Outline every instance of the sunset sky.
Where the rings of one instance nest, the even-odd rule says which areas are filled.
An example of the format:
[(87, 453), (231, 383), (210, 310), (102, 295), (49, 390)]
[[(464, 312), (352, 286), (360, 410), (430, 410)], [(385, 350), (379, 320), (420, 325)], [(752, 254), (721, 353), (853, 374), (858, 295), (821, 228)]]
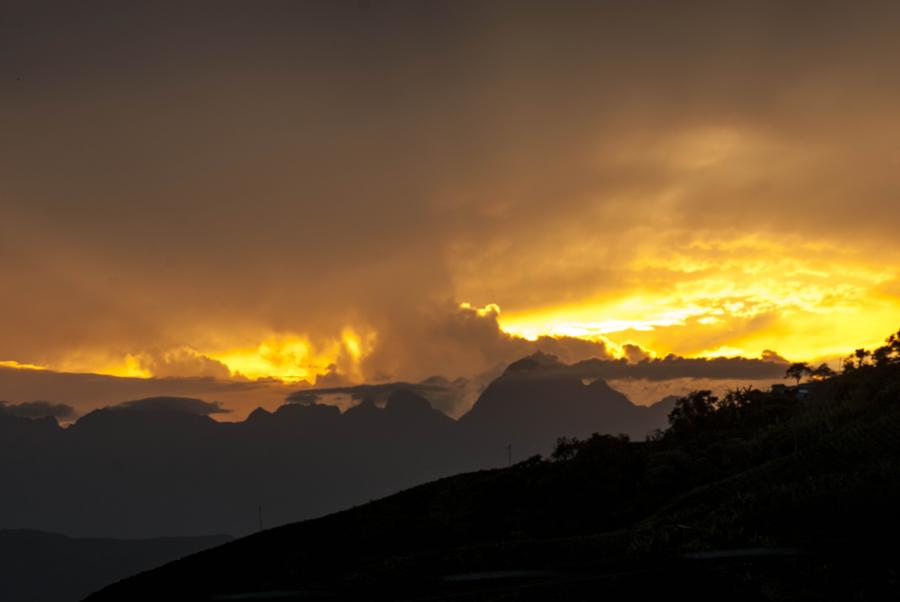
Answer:
[(900, 3), (709, 3), (359, 2), (60, 3), (6, 3), (0, 19), (0, 360), (4, 367), (142, 377), (273, 378), (326, 385), (477, 374), (548, 345), (567, 362), (588, 357), (759, 356), (771, 351), (791, 360), (830, 361), (859, 347), (877, 345), (900, 326), (900, 43)]

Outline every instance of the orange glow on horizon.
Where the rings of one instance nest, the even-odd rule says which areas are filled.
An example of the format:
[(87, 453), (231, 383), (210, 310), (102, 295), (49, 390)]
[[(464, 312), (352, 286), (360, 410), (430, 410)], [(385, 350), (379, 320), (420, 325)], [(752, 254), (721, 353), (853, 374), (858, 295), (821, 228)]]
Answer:
[(307, 338), (296, 335), (284, 335), (280, 336), (271, 336), (254, 347), (235, 348), (222, 352), (210, 354), (210, 357), (223, 363), (235, 377), (243, 377), (251, 379), (271, 377), (288, 382), (296, 382), (307, 379), (310, 374), (310, 365), (313, 360), (311, 356), (311, 345)]
[[(853, 303), (831, 298), (826, 291), (817, 291), (812, 295), (803, 294), (779, 296), (776, 292), (757, 288), (738, 301), (730, 294), (714, 295), (638, 297), (616, 302), (599, 301), (532, 312), (500, 314), (498, 318), (501, 328), (507, 333), (532, 340), (540, 336), (567, 336), (607, 342), (614, 355), (621, 344), (636, 343), (660, 356), (673, 353), (690, 357), (735, 356), (758, 357), (765, 350), (773, 350), (790, 359), (808, 360), (847, 355), (858, 347), (875, 348), (900, 324), (900, 300), (871, 297), (862, 298)], [(755, 322), (761, 325), (752, 329)]]
[[(576, 300), (556, 305), (515, 307), (504, 311), (493, 301), (482, 306), (462, 301), (458, 308), (497, 325), (504, 333), (533, 341), (543, 336), (570, 337), (602, 342), (614, 357), (627, 357), (626, 344), (638, 345), (648, 355), (661, 357), (671, 353), (686, 357), (759, 357), (769, 349), (792, 361), (823, 361), (846, 356), (859, 347), (875, 348), (900, 325), (900, 278), (889, 262), (875, 264), (855, 252), (816, 241), (777, 241), (756, 234), (735, 237), (688, 239), (663, 249), (658, 240), (636, 245), (634, 255), (618, 267), (616, 287), (567, 295)], [(237, 337), (204, 347), (181, 346), (160, 351), (115, 353), (83, 350), (46, 365), (10, 360), (0, 361), (0, 366), (92, 373), (135, 378), (208, 376), (223, 379), (277, 379), (288, 383), (309, 382), (362, 382), (372, 377), (362, 367), (377, 344), (376, 332), (349, 324), (331, 336), (314, 338), (301, 332), (273, 332), (255, 338), (252, 328)]]
[(0, 367), (4, 367), (27, 370), (39, 370), (43, 371), (49, 369), (46, 367), (33, 364), (25, 363), (21, 363), (17, 361), (11, 360), (0, 360)]
[(337, 363), (343, 353), (357, 362), (362, 355), (361, 342), (352, 329), (346, 328), (340, 340), (332, 341), (323, 347), (317, 348), (306, 336), (294, 334), (271, 335), (256, 346), (231, 349), (223, 352), (209, 353), (210, 357), (223, 363), (231, 372), (233, 377), (253, 379), (273, 378), (290, 383), (305, 381), (313, 382), (318, 374), (327, 374), (330, 366)]
[(900, 297), (896, 294), (897, 272), (884, 265), (874, 265), (845, 250), (815, 241), (775, 241), (759, 236), (746, 235), (733, 239), (691, 240), (665, 250), (652, 245), (642, 249), (624, 268), (635, 279), (631, 289), (606, 293), (563, 305), (498, 313), (499, 324), (505, 332), (533, 340), (541, 335), (568, 336), (611, 342), (612, 353), (621, 353), (620, 345), (633, 342), (661, 356), (670, 353), (691, 357), (733, 356), (758, 357), (765, 350), (773, 350), (788, 358), (807, 361), (844, 356), (859, 347), (874, 348), (900, 324)]
[(359, 364), (371, 350), (374, 343), (374, 332), (362, 337), (350, 326), (343, 328), (340, 337), (315, 345), (307, 336), (294, 334), (271, 335), (254, 347), (243, 347), (206, 354), (211, 358), (224, 364), (230, 371), (233, 377), (250, 379), (273, 378), (289, 383), (305, 381), (314, 382), (318, 375), (324, 375), (336, 369), (344, 376), (360, 380)]
[[(376, 339), (374, 332), (361, 335), (350, 326), (343, 328), (340, 336), (326, 341), (311, 341), (308, 336), (291, 333), (270, 334), (258, 343), (205, 352), (188, 347), (178, 347), (156, 355), (166, 360), (181, 355), (218, 365), (223, 375), (212, 377), (240, 380), (273, 379), (288, 383), (315, 382), (317, 376), (337, 373), (343, 378), (358, 382), (364, 380), (359, 365), (372, 350)], [(0, 361), (0, 366), (26, 370), (47, 370), (69, 373), (88, 373), (127, 378), (180, 378), (205, 375), (201, 374), (177, 374), (155, 373), (147, 353), (128, 353), (118, 357), (108, 354), (80, 352), (55, 363), (39, 365), (10, 360)]]

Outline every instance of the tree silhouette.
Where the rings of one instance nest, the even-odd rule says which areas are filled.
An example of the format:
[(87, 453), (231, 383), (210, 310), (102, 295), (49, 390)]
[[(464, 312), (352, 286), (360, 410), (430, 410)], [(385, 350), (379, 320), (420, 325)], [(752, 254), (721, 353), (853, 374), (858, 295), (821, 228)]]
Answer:
[(804, 376), (810, 376), (813, 372), (805, 362), (798, 362), (790, 365), (785, 373), (785, 378), (792, 378), (796, 380), (797, 385), (799, 385), (801, 380)]
[(856, 365), (854, 363), (853, 359), (854, 355), (850, 355), (842, 360), (842, 372), (847, 373), (852, 371), (856, 369)]
[(816, 368), (811, 372), (811, 376), (817, 380), (825, 380), (832, 377), (836, 375), (835, 371), (829, 367), (826, 363), (822, 363)]
[(886, 344), (874, 350), (871, 355), (876, 366), (884, 366), (900, 362), (900, 332), (892, 334), (885, 340)]
[(863, 348), (855, 350), (854, 355), (857, 359), (857, 366), (860, 368), (866, 364), (866, 360), (871, 356), (871, 352)]
[(578, 451), (581, 442), (576, 438), (559, 437), (557, 440), (556, 445), (551, 455), (552, 459), (558, 461), (570, 460), (570, 459), (574, 458)]
[(893, 357), (892, 349), (888, 344), (875, 349), (872, 353), (873, 360), (876, 366), (884, 366), (892, 363)]
[(900, 330), (898, 332), (889, 336), (886, 340), (889, 346), (892, 350), (892, 354), (896, 357), (900, 357)]
[(674, 406), (668, 417), (671, 430), (677, 434), (690, 432), (699, 428), (708, 421), (709, 417), (715, 412), (718, 398), (712, 394), (710, 390), (692, 391), (689, 395), (676, 401)]

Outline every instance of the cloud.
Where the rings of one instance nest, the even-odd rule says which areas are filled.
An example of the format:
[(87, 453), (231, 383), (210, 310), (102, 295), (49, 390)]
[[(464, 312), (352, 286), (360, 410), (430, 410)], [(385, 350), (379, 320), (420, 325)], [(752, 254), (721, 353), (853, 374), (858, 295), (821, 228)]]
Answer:
[[(401, 381), (372, 384), (363, 384), (329, 387), (319, 387), (312, 389), (296, 391), (287, 396), (286, 402), (304, 405), (321, 402), (334, 403), (337, 396), (348, 396), (351, 401), (370, 400), (379, 404), (385, 403), (395, 391), (410, 391), (427, 399), (433, 408), (439, 410), (452, 417), (457, 417), (470, 408), (483, 388), (490, 381), (477, 378), (472, 380), (460, 378), (451, 381), (442, 377), (432, 377), (424, 381), (416, 383)], [(345, 407), (349, 404), (339, 404)]]
[(788, 363), (787, 359), (783, 357), (775, 351), (768, 349), (764, 349), (761, 355), (761, 358), (763, 361), (779, 363), (783, 364)]
[(519, 358), (539, 351), (555, 355), (564, 361), (576, 361), (589, 358), (612, 358), (604, 342), (590, 341), (574, 337), (540, 337), (532, 341), (503, 332), (498, 322), (500, 308), (495, 305), (477, 308), (467, 304), (457, 305), (448, 303), (410, 317), (403, 325), (385, 329), (376, 349), (362, 361), (364, 374), (407, 375), (420, 379), (436, 373), (446, 375), (469, 377), (485, 371), (495, 370)]
[(205, 416), (216, 414), (230, 413), (232, 410), (223, 407), (219, 401), (208, 402), (200, 399), (179, 397), (165, 397), (161, 396), (123, 402), (112, 407), (115, 409), (124, 409), (142, 412), (157, 412), (178, 413)]
[(155, 377), (162, 378), (208, 377), (212, 378), (227, 379), (231, 377), (231, 372), (226, 365), (189, 347), (182, 346), (164, 351), (147, 351), (137, 354), (136, 358), (139, 368)]
[[(650, 358), (636, 346), (631, 346), (632, 357), (640, 356), (640, 360), (596, 358), (572, 362), (563, 362), (557, 357), (539, 350), (508, 364), (522, 365), (525, 360), (533, 360), (552, 366), (553, 370), (590, 380), (601, 378), (613, 382), (624, 391), (634, 395), (638, 403), (650, 403), (670, 394), (681, 394), (693, 390), (688, 383), (701, 384), (718, 391), (751, 383), (759, 386), (782, 381), (787, 362), (775, 354), (770, 354), (761, 359), (733, 358), (685, 358), (673, 355), (662, 358)], [(417, 383), (403, 381), (331, 387), (317, 387), (293, 392), (286, 398), (289, 403), (309, 404), (327, 400), (337, 395), (348, 395), (354, 400), (370, 400), (383, 403), (395, 390), (410, 390), (428, 399), (433, 407), (455, 417), (462, 415), (472, 406), (483, 389), (507, 367), (505, 365), (495, 370), (485, 372), (470, 380), (461, 378), (451, 382), (443, 377), (433, 377)]]
[[(289, 403), (295, 403), (301, 405), (312, 405), (319, 402), (323, 395), (328, 394), (315, 391), (295, 391), (287, 396), (285, 400)], [(339, 393), (344, 388), (337, 388)]]
[(240, 420), (258, 406), (273, 410), (283, 403), (284, 397), (297, 389), (297, 385), (290, 385), (277, 381), (223, 381), (206, 378), (127, 378), (93, 374), (81, 374), (63, 373), (46, 370), (25, 370), (0, 366), (0, 391), (10, 403), (21, 403), (36, 399), (48, 400), (52, 404), (62, 403), (74, 407), (78, 414), (86, 414), (92, 410), (115, 405), (124, 400), (131, 400), (160, 396), (217, 399), (235, 411), (231, 414), (217, 414), (219, 418)]
[(530, 351), (543, 353), (555, 356), (562, 361), (569, 363), (591, 358), (611, 359), (613, 355), (609, 350), (605, 342), (601, 340), (588, 340), (571, 336), (540, 336), (535, 340), (523, 345)]
[(77, 415), (76, 409), (67, 404), (61, 403), (53, 403), (45, 401), (32, 401), (14, 404), (10, 404), (5, 402), (0, 402), (0, 415), (4, 414), (9, 415), (27, 418), (37, 418), (52, 417), (61, 420), (67, 420), (75, 418)]
[[(297, 337), (315, 349), (300, 366), (263, 363), (311, 380), (334, 362), (345, 377), (418, 380), (430, 374), (469, 375), (542, 347), (498, 335), (490, 317), (455, 311), (459, 302), (503, 307), (504, 326), (544, 315), (536, 336), (631, 322), (634, 328), (599, 334), (663, 354), (695, 355), (729, 346), (752, 356), (772, 347), (791, 359), (878, 343), (895, 325), (900, 299), (896, 297), (900, 175), (897, 4), (884, 3), (854, 12), (831, 3), (810, 11), (773, 10), (765, 3), (670, 3), (648, 12), (641, 3), (516, 3), (378, 3), (362, 21), (351, 3), (287, 3), (265, 11), (247, 11), (238, 2), (183, 9), (176, 17), (126, 2), (77, 20), (20, 5), (11, 9), (0, 73), (22, 73), (24, 82), (0, 81), (8, 121), (0, 154), (0, 266), (6, 293), (0, 299), (0, 358), (61, 370), (124, 373), (125, 357), (140, 358), (145, 370), (163, 376), (225, 375), (221, 362), (234, 350), (257, 351), (270, 337)], [(373, 346), (357, 360), (342, 351), (342, 334), (349, 325)], [(543, 343), (571, 361), (591, 351), (551, 338)]]
[(635, 344), (627, 343), (622, 346), (624, 358), (630, 363), (634, 364), (651, 358), (650, 352)]
[(394, 382), (375, 384), (363, 384), (344, 386), (326, 387), (297, 391), (289, 395), (286, 399), (289, 403), (307, 404), (315, 402), (326, 396), (343, 394), (348, 395), (354, 400), (363, 400), (368, 399), (378, 403), (386, 401), (394, 391), (408, 390), (424, 396), (443, 393), (450, 389), (450, 383), (442, 384), (412, 383), (398, 381)]
[(626, 360), (589, 360), (577, 363), (570, 368), (584, 377), (601, 377), (608, 380), (613, 379), (631, 378), (658, 381), (682, 378), (733, 379), (778, 379), (783, 378), (786, 362), (769, 359), (751, 359), (739, 357), (687, 358), (670, 355), (663, 358), (644, 359), (636, 363), (630, 363)]
[(347, 378), (338, 372), (338, 367), (336, 363), (332, 363), (327, 366), (325, 373), (316, 375), (315, 382), (315, 387), (337, 387), (347, 383)]

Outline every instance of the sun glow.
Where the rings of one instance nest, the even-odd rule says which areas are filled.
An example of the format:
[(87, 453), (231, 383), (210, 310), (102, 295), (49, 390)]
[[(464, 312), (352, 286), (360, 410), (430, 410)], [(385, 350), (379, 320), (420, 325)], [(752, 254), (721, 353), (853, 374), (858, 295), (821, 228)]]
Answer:
[(114, 365), (101, 368), (100, 373), (110, 374), (116, 376), (139, 378), (149, 378), (153, 376), (150, 371), (142, 367), (139, 358), (130, 354), (125, 357), (124, 365), (120, 367)]
[(541, 311), (501, 314), (498, 321), (505, 332), (533, 340), (541, 335), (568, 336), (597, 340), (605, 338), (621, 342), (635, 342), (652, 349), (658, 354), (675, 353), (691, 356), (730, 355), (757, 355), (765, 349), (773, 349), (791, 358), (810, 359), (851, 352), (855, 347), (877, 344), (900, 318), (900, 303), (897, 299), (881, 298), (838, 286), (831, 290), (810, 285), (807, 289), (790, 292), (778, 287), (753, 286), (743, 290), (729, 288), (718, 295), (708, 289), (701, 294), (663, 295), (653, 299), (645, 295), (618, 302), (598, 301), (546, 309)]
[(174, 378), (209, 377), (219, 379), (276, 379), (287, 383), (316, 382), (317, 377), (324, 376), (358, 382), (364, 378), (360, 365), (374, 347), (376, 339), (374, 331), (361, 334), (359, 330), (346, 326), (338, 336), (314, 340), (305, 335), (293, 333), (273, 333), (254, 343), (207, 349), (185, 346), (126, 353), (119, 355), (81, 350), (48, 365), (39, 365), (11, 360), (0, 361), (0, 366), (20, 369), (99, 374), (127, 378)]
[(55, 362), (48, 363), (44, 368), (50, 370), (71, 373), (91, 373), (124, 378), (149, 378), (154, 375), (142, 365), (139, 354), (127, 353), (120, 355), (103, 351), (79, 350)]
[(33, 364), (26, 363), (22, 363), (12, 360), (0, 360), (0, 367), (5, 367), (18, 369), (33, 370), (47, 370), (46, 366), (41, 366)]
[(208, 356), (226, 365), (234, 377), (254, 378), (275, 378), (286, 382), (315, 381), (316, 377), (337, 371), (344, 376), (359, 378), (359, 362), (369, 353), (375, 335), (361, 336), (351, 327), (345, 327), (339, 338), (323, 342), (313, 342), (307, 336), (292, 334), (271, 335), (254, 347), (235, 348), (222, 352), (212, 353)]
[(307, 338), (296, 335), (282, 335), (269, 337), (255, 346), (234, 348), (222, 352), (209, 354), (212, 358), (223, 363), (231, 371), (234, 376), (254, 379), (269, 377), (291, 382), (301, 381), (315, 373), (314, 359), (311, 354), (311, 344)]
[(619, 345), (631, 341), (662, 355), (669, 353), (691, 356), (741, 355), (755, 357), (768, 348), (793, 359), (811, 360), (847, 354), (857, 347), (875, 345), (900, 322), (900, 297), (889, 291), (898, 274), (882, 266), (873, 267), (849, 260), (825, 261), (836, 256), (834, 250), (811, 244), (795, 248), (748, 236), (740, 240), (693, 243), (669, 250), (668, 254), (643, 255), (626, 267), (636, 277), (635, 290), (597, 296), (576, 303), (501, 313), (497, 319), (505, 332), (533, 340), (542, 335), (575, 337), (612, 342)]

